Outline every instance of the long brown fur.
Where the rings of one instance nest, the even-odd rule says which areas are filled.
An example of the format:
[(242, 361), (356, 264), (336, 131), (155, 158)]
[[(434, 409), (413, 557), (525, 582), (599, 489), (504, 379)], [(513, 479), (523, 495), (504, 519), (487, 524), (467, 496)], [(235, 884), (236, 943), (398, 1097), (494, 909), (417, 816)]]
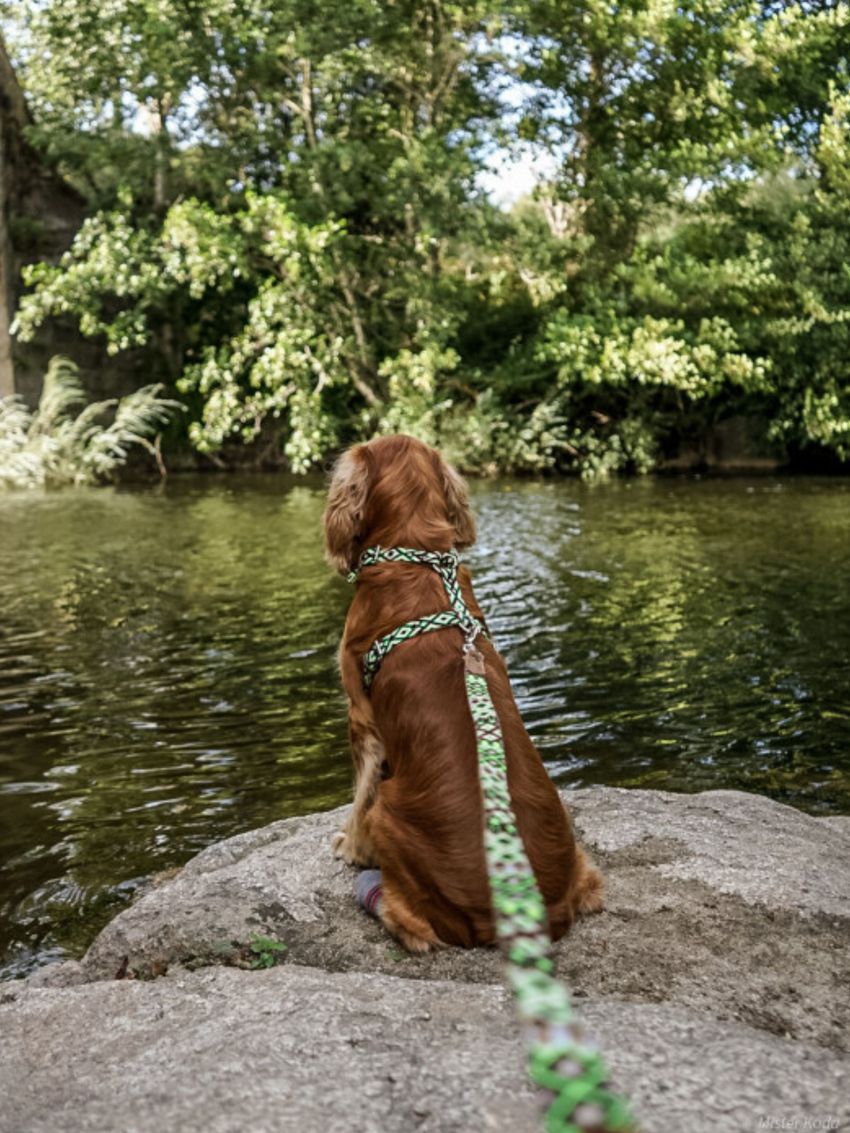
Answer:
[[(368, 694), (362, 684), (362, 657), (374, 641), (408, 620), (449, 608), (440, 577), (422, 565), (382, 562), (363, 571), (347, 619), (340, 650), (342, 681), (349, 703), (349, 729), (356, 779), (354, 806), (344, 830), (336, 837), (336, 853), (352, 864), (379, 866), (384, 888), (379, 912), (386, 927), (410, 950), (421, 951), (442, 944), (469, 946), (492, 943), (494, 936), (483, 843), (483, 813), (474, 730), (465, 692), (460, 630), (449, 629), (416, 637), (391, 651)], [(354, 568), (364, 548), (375, 545), (441, 551), (470, 546), (477, 536), (464, 481), (433, 449), (409, 436), (389, 436), (350, 449), (338, 462), (331, 482), (325, 516), (327, 558), (343, 574)], [(568, 930), (576, 914), (602, 908), (603, 879), (576, 844), (567, 814), (520, 717), (503, 660), (489, 641), (479, 640), (486, 662), (488, 684), (504, 734), (510, 791), (518, 826), (546, 904), (553, 940)], [(466, 567), (460, 569), (461, 588), (469, 608), (483, 620)]]

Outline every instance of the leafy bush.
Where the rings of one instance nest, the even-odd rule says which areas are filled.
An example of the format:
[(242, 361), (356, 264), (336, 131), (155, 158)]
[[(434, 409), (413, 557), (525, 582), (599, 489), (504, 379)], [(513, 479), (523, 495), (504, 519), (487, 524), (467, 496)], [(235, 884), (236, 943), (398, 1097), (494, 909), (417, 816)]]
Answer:
[[(55, 357), (50, 364), (37, 410), (31, 412), (17, 396), (0, 400), (0, 488), (35, 488), (90, 484), (107, 479), (125, 463), (131, 446), (138, 445), (153, 449), (149, 438), (165, 425), (179, 403), (160, 397), (161, 387), (154, 385), (142, 388), (121, 399), (85, 404), (86, 398), (75, 366), (65, 358)], [(113, 417), (109, 423), (103, 421), (108, 415)]]
[[(203, 453), (259, 441), (298, 472), (316, 467), (351, 440), (403, 429), (441, 446), (467, 471), (575, 471), (588, 478), (648, 470), (665, 457), (702, 444), (725, 418), (744, 417), (766, 452), (850, 460), (850, 69), (847, 57), (850, 7), (837, 4), (622, 0), (619, 4), (330, 3), (320, 21), (310, 5), (176, 5), (0, 0), (5, 28), (35, 115), (27, 136), (86, 197), (89, 216), (61, 260), (27, 265), (15, 332), (26, 340), (49, 318), (69, 319), (113, 353), (143, 348), (164, 380), (187, 396), (187, 440)], [(493, 156), (514, 144), (545, 163), (549, 180), (505, 213), (481, 191)], [(7, 408), (10, 435), (26, 431), (19, 409)]]

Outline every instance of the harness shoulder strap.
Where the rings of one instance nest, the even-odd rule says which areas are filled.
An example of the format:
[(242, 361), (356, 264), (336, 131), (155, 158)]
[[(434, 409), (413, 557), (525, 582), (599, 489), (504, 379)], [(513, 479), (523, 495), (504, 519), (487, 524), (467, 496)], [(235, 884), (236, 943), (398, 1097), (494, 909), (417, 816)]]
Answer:
[(412, 548), (392, 548), (370, 547), (363, 553), (357, 567), (348, 575), (348, 581), (354, 583), (363, 569), (382, 562), (397, 562), (412, 563), (429, 567), (440, 576), (450, 603), (450, 609), (408, 621), (374, 642), (363, 658), (363, 681), (365, 689), (370, 689), (384, 659), (397, 646), (419, 635), (446, 628), (458, 628), (463, 632), (467, 642), (473, 642), (478, 635), (487, 633), (481, 622), (472, 614), (463, 598), (458, 577), (459, 557), (455, 551), (443, 552), (429, 551)]

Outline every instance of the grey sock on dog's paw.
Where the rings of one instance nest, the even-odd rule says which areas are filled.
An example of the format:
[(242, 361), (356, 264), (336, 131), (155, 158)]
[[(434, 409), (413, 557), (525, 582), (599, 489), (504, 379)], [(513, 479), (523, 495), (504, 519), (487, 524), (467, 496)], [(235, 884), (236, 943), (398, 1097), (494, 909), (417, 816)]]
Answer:
[(361, 871), (356, 880), (356, 895), (358, 903), (363, 909), (373, 916), (377, 916), (377, 907), (382, 894), (382, 880), (381, 871), (377, 869), (370, 869)]

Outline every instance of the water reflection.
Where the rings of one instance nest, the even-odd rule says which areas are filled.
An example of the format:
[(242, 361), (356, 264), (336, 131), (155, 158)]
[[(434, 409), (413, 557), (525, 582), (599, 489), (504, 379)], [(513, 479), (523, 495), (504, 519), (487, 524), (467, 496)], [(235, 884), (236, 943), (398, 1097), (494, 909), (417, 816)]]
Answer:
[[(77, 951), (150, 873), (179, 863), (211, 841), (282, 816), (334, 805), (346, 797), (350, 774), (333, 656), (349, 593), (322, 565), (320, 543), (321, 484), (257, 478), (242, 482), (175, 482), (165, 491), (82, 491), (49, 497), (0, 497), (0, 948), (12, 973), (66, 950)], [(493, 634), (508, 659), (526, 721), (557, 780), (694, 790), (722, 786), (762, 791), (813, 810), (850, 811), (850, 690), (845, 661), (850, 643), (850, 495), (843, 481), (622, 482), (597, 490), (573, 483), (496, 482), (474, 486), (481, 541), (470, 557)]]

